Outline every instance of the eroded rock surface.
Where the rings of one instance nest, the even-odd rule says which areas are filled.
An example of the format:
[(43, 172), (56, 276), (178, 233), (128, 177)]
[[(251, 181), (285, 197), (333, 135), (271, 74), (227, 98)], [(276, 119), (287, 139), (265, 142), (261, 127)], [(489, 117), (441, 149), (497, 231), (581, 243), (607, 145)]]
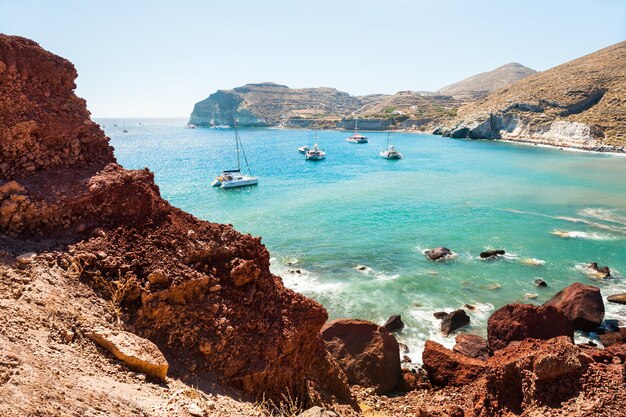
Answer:
[(156, 345), (148, 340), (131, 333), (123, 331), (114, 331), (106, 329), (94, 329), (86, 335), (97, 343), (97, 344), (111, 352), (116, 358), (121, 360), (130, 368), (162, 380), (165, 380), (169, 366), (167, 361)]
[(146, 169), (130, 171), (116, 164), (108, 138), (90, 118), (84, 102), (74, 94), (76, 71), (69, 62), (42, 49), (34, 42), (18, 37), (0, 35), (0, 231), (4, 247), (11, 248), (36, 243), (62, 247), (66, 253), (59, 261), (59, 266), (70, 272), (79, 274), (81, 281), (95, 288), (101, 296), (110, 301), (124, 326), (155, 343), (168, 358), (173, 358), (191, 373), (211, 372), (224, 384), (240, 389), (247, 394), (278, 398), (285, 392), (305, 404), (339, 400), (352, 401), (344, 374), (325, 351), (319, 332), (328, 315), (321, 305), (284, 287), (280, 278), (269, 272), (269, 254), (258, 238), (237, 233), (232, 227), (199, 221), (192, 216), (171, 206), (161, 198), (152, 173)]
[(562, 290), (543, 305), (548, 306), (553, 306), (561, 310), (570, 319), (575, 330), (594, 331), (601, 323), (604, 318), (605, 309), (600, 289), (597, 287), (580, 283), (575, 283)]
[(399, 350), (399, 346), (394, 336), (386, 329), (373, 323), (362, 320), (346, 319), (339, 319), (327, 323), (322, 330), (322, 337), (326, 344), (326, 348), (344, 369), (350, 383), (372, 388), (379, 394), (389, 393), (395, 389), (400, 381), (401, 373)]
[(528, 304), (508, 304), (495, 311), (488, 320), (488, 342), (491, 349), (496, 350), (504, 348), (512, 341), (521, 341), (527, 338), (542, 339), (549, 339), (560, 336), (566, 336), (573, 339), (573, 329), (571, 321), (566, 315), (554, 306), (536, 306)]

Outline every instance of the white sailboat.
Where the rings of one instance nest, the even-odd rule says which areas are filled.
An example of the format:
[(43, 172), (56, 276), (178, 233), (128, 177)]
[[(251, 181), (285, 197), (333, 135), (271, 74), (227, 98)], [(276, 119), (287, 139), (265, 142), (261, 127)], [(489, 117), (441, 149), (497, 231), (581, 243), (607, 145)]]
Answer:
[(346, 141), (357, 144), (368, 143), (368, 138), (365, 136), (359, 134), (358, 131), (358, 118), (355, 118), (355, 125), (354, 134), (346, 139)]
[[(251, 175), (249, 165), (238, 132), (236, 120), (234, 124), (237, 159), (237, 170), (225, 170), (213, 181), (212, 186), (218, 186), (223, 189), (234, 188), (249, 186), (258, 184), (258, 177), (253, 176)], [(240, 152), (242, 153), (249, 173), (249, 175), (241, 173), (240, 156)]]
[(402, 159), (403, 155), (392, 145), (389, 142), (391, 132), (389, 130), (387, 133), (386, 149), (381, 150), (380, 155), (382, 158), (389, 159)]
[(317, 141), (317, 133), (316, 131), (315, 140), (316, 138), (316, 143), (309, 149), (305, 152), (305, 159), (308, 160), (321, 160), (325, 158), (326, 154), (324, 150), (320, 148), (319, 147)]

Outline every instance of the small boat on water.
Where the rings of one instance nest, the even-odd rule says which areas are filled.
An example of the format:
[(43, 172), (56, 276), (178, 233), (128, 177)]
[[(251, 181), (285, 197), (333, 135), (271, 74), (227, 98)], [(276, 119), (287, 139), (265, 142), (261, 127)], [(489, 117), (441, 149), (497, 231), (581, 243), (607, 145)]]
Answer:
[(317, 143), (315, 143), (312, 148), (306, 151), (305, 156), (306, 160), (320, 160), (324, 159), (326, 154), (324, 150), (319, 148)]
[(122, 132), (124, 133), (128, 133), (128, 131), (125, 126), (125, 119), (123, 122), (123, 128)]
[(347, 142), (359, 144), (368, 143), (368, 138), (365, 136), (359, 134), (358, 131), (358, 119), (359, 118), (355, 119), (355, 125), (354, 134), (346, 139)]
[(228, 125), (223, 124), (220, 124), (212, 126), (212, 128), (217, 129), (228, 129), (231, 127)]
[(190, 129), (197, 129), (197, 126), (194, 125), (190, 123), (188, 123), (185, 127), (185, 128)]
[[(234, 123), (237, 160), (237, 169), (233, 170), (225, 170), (213, 181), (212, 186), (222, 188), (222, 189), (235, 188), (249, 186), (258, 184), (258, 177), (256, 177), (251, 175), (249, 165), (239, 136), (236, 122)], [(249, 174), (241, 173), (240, 153), (243, 155), (246, 166), (248, 170)]]
[(393, 145), (389, 144), (390, 132), (388, 132), (387, 137), (386, 149), (381, 150), (380, 155), (382, 158), (389, 159), (402, 159), (403, 156)]
[(299, 147), (298, 150), (299, 152), (304, 154), (305, 153), (311, 148), (310, 146), (306, 145)]

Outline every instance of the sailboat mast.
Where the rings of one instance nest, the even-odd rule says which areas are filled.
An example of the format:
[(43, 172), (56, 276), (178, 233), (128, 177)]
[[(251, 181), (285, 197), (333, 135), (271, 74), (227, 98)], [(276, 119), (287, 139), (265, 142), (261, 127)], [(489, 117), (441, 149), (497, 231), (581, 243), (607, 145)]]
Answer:
[(355, 117), (355, 128), (354, 133), (355, 135), (359, 132), (357, 132), (358, 128), (358, 117)]
[(239, 136), (237, 126), (237, 122), (235, 119), (234, 123), (235, 133), (236, 144), (237, 162), (238, 165), (237, 166), (238, 171), (242, 170), (241, 169), (240, 164), (240, 158), (239, 141), (240, 143)]

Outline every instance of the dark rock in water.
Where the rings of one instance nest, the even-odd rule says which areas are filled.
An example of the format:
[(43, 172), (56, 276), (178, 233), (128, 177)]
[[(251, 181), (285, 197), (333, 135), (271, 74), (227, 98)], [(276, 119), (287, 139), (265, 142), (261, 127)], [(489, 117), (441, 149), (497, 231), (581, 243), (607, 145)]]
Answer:
[(542, 279), (536, 279), (534, 282), (535, 286), (538, 287), (547, 287), (547, 283)]
[(327, 323), (321, 330), (321, 335), (327, 351), (339, 364), (344, 371), (350, 384), (371, 388), (378, 394), (387, 394), (395, 389), (401, 377), (401, 367), (399, 346), (394, 336), (385, 328), (364, 320), (348, 319), (339, 319)]
[(465, 304), (464, 307), (471, 311), (473, 311), (477, 308), (473, 305), (469, 304)]
[(430, 259), (435, 261), (438, 260), (444, 260), (452, 256), (453, 252), (449, 249), (445, 247), (437, 247), (439, 248), (430, 249), (426, 251), (425, 250), (425, 255)]
[(576, 346), (585, 347), (596, 347), (598, 346), (597, 343), (594, 342), (590, 340), (589, 341), (582, 343), (580, 343)]
[(442, 320), (441, 325), (441, 329), (442, 333), (446, 336), (458, 329), (470, 323), (470, 318), (467, 314), (463, 309), (458, 309), (446, 315)]
[(394, 332), (403, 329), (405, 325), (404, 324), (401, 319), (401, 315), (393, 315), (388, 318), (388, 319), (383, 326), (384, 327), (391, 332)]
[(403, 355), (402, 359), (402, 363), (410, 363), (412, 362), (410, 357), (406, 355)]
[(589, 268), (596, 272), (599, 277), (603, 278), (607, 278), (611, 277), (611, 273), (609, 267), (607, 266), (601, 267), (595, 262), (593, 262), (588, 265), (588, 269)]
[(409, 353), (409, 348), (406, 344), (399, 342), (398, 343), (400, 350), (400, 352), (405, 354)]
[(573, 340), (573, 329), (571, 319), (555, 306), (537, 306), (529, 304), (508, 304), (495, 311), (488, 320), (488, 345), (493, 350), (498, 350), (504, 348), (512, 341), (521, 341), (527, 338), (546, 340), (560, 336), (567, 336)]
[(357, 267), (357, 270), (362, 271), (364, 271), (368, 269), (368, 267), (364, 265), (361, 265)]
[(580, 283), (575, 283), (562, 290), (544, 304), (546, 306), (553, 306), (559, 309), (572, 321), (572, 325), (575, 330), (593, 331), (601, 324), (604, 317), (605, 310), (603, 300), (599, 288), (594, 286), (587, 285)]
[(503, 250), (499, 249), (497, 250), (490, 250), (484, 251), (480, 253), (480, 257), (484, 259), (485, 258), (494, 258), (505, 254), (505, 251)]
[(437, 312), (433, 313), (434, 317), (441, 320), (441, 319), (445, 318), (448, 314), (448, 313), (441, 311), (442, 312)]
[(626, 304), (626, 293), (621, 293), (623, 294), (619, 294), (611, 295), (607, 297), (607, 301), (614, 303), (621, 304)]
[(477, 335), (462, 333), (457, 335), (455, 340), (456, 342), (452, 350), (470, 357), (485, 360), (489, 357), (489, 350), (487, 341), (483, 338)]

